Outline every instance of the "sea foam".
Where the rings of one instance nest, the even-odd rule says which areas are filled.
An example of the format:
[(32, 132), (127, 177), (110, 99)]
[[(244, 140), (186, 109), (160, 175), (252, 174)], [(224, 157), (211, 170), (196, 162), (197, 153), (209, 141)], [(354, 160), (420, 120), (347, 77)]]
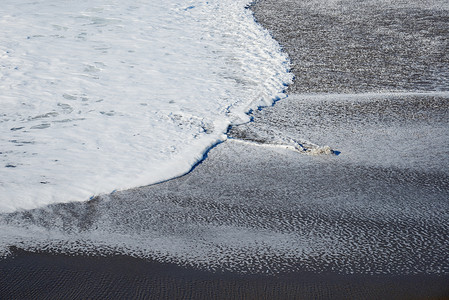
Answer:
[(87, 200), (96, 195), (158, 182), (187, 173), (208, 148), (225, 138), (228, 125), (248, 121), (245, 112), (284, 96), (281, 90), (293, 79), (288, 70), (287, 57), (265, 29), (256, 23), (251, 13), (246, 7), (248, 0), (224, 0), (194, 1), (167, 0), (143, 1), (66, 0), (44, 1), (4, 0), (1, 9), (0, 66), (1, 70), (0, 93), (0, 212), (10, 212), (20, 209), (31, 209), (53, 203)]

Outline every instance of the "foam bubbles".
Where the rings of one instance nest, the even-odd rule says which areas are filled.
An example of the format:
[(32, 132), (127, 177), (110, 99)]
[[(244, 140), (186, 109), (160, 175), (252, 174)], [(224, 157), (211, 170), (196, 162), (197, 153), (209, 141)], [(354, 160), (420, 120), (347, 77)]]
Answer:
[(254, 20), (251, 13), (244, 8), (248, 1), (190, 1), (188, 5), (181, 1), (34, 1), (8, 1), (2, 3), (0, 24), (4, 30), (0, 39), (1, 73), (0, 83), (2, 108), (0, 119), (1, 126), (0, 143), (0, 211), (7, 212), (38, 207), (51, 203), (86, 200), (96, 195), (161, 181), (186, 173), (199, 160), (206, 149), (225, 138), (224, 134), (229, 124), (247, 120), (246, 111), (276, 97), (282, 97), (283, 86), (291, 80), (285, 55), (281, 53), (279, 45)]

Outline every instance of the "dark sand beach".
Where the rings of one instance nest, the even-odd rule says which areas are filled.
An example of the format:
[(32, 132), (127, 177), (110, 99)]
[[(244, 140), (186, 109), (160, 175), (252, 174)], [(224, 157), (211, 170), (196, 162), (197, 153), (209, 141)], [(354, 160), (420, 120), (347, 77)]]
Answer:
[(104, 257), (69, 256), (65, 255), (29, 253), (18, 251), (15, 257), (2, 261), (2, 271), (6, 271), (0, 279), (0, 294), (3, 299), (170, 299), (349, 299), (445, 299), (448, 295), (446, 282), (439, 276), (420, 275), (400, 276), (370, 276), (303, 273), (286, 274), (273, 276), (253, 275), (241, 275), (233, 273), (214, 273), (188, 268), (184, 268), (171, 264), (163, 264), (124, 256)]
[(449, 93), (449, 9), (435, 5), (390, 4), (379, 1), (347, 1), (343, 3), (289, 0), (262, 0), (251, 7), (258, 21), (271, 32), (289, 54), (296, 80), (288, 89), (289, 97), (252, 114), (253, 122), (232, 127), (228, 133), (229, 139), (210, 150), (205, 160), (187, 175), (159, 184), (105, 195), (86, 203), (59, 204), (40, 209), (3, 215), (2, 222), (23, 230), (37, 228), (48, 235), (48, 239), (18, 243), (11, 249), (12, 255), (0, 260), (0, 299), (74, 299), (97, 298), (210, 299), (449, 299)]

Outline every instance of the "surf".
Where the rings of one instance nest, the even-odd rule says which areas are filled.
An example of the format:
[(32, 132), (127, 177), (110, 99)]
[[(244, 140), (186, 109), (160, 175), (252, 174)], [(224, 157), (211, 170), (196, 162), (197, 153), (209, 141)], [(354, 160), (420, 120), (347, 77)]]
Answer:
[(7, 1), (1, 6), (3, 33), (0, 39), (2, 104), (0, 144), (0, 213), (40, 207), (54, 203), (85, 201), (99, 195), (163, 181), (187, 173), (210, 147), (226, 139), (225, 133), (229, 125), (248, 121), (247, 111), (285, 96), (282, 91), (292, 78), (287, 57), (265, 29), (256, 23), (252, 14), (246, 7), (250, 1), (215, 0), (211, 1), (103, 1)]

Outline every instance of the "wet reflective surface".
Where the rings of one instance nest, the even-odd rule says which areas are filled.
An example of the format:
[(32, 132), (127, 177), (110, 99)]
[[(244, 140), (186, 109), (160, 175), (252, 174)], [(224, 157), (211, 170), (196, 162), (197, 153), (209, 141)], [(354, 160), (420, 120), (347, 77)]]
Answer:
[[(63, 249), (68, 252), (83, 253), (99, 252), (128, 254), (210, 270), (223, 270), (247, 273), (279, 273), (297, 271), (332, 272), (348, 274), (448, 274), (449, 259), (448, 254), (449, 175), (446, 169), (448, 130), (444, 97), (427, 98), (431, 113), (420, 106), (422, 97), (400, 96), (359, 100), (349, 97), (331, 101), (336, 105), (325, 105), (326, 100), (312, 102), (292, 96), (272, 108), (254, 114), (255, 122), (230, 131), (243, 133), (246, 127), (276, 139), (284, 135), (316, 141), (315, 136), (321, 136), (320, 143), (324, 142), (341, 151), (340, 155), (308, 155), (267, 144), (249, 145), (232, 139), (211, 150), (207, 159), (192, 172), (180, 178), (157, 185), (116, 193), (81, 204), (64, 204), (2, 216), (2, 224), (18, 226), (16, 232), (30, 249)], [(422, 118), (410, 119), (406, 122), (397, 119), (393, 103), (401, 100), (404, 106), (420, 107), (421, 115), (433, 115), (425, 119), (425, 138), (419, 138)], [(354, 118), (362, 116), (364, 121), (348, 126)], [(49, 231), (43, 239), (33, 232)]]
[[(447, 68), (448, 10), (444, 2), (433, 1), (424, 7), (420, 3), (392, 4), (381, 1), (323, 3), (284, 0), (278, 1), (264, 0), (253, 7), (257, 18), (284, 45), (292, 60), (296, 83), (289, 87), (290, 96), (272, 107), (251, 113), (254, 122), (230, 128), (228, 140), (210, 150), (206, 159), (187, 175), (159, 184), (102, 196), (86, 203), (52, 205), (45, 208), (0, 215), (1, 239), (4, 254), (12, 246), (31, 251), (58, 252), (73, 254), (117, 254), (136, 257), (158, 263), (171, 263), (194, 270), (221, 271), (237, 274), (267, 274), (277, 276), (292, 274), (298, 278), (306, 278), (306, 274), (337, 274), (354, 283), (363, 276), (380, 280), (386, 294), (370, 294), (375, 288), (360, 291), (351, 285), (346, 292), (312, 280), (310, 290), (294, 293), (311, 297), (347, 295), (363, 296), (420, 297), (395, 289), (408, 285), (420, 290), (425, 295), (448, 295), (444, 283), (449, 281), (449, 160), (449, 89)], [(336, 153), (296, 151), (298, 143), (309, 149), (333, 149)], [(284, 277), (276, 288), (288, 283)], [(398, 278), (403, 278), (404, 285), (396, 285)], [(326, 283), (335, 285), (328, 277)]]
[(289, 89), (292, 93), (327, 92), (354, 92), (404, 90), (416, 90), (429, 91), (449, 89), (449, 9), (447, 1), (407, 1), (395, 2), (379, 0), (371, 1), (332, 1), (262, 0), (254, 7), (256, 18), (268, 28), (289, 54), (293, 63), (292, 70), (296, 77), (296, 84)]

